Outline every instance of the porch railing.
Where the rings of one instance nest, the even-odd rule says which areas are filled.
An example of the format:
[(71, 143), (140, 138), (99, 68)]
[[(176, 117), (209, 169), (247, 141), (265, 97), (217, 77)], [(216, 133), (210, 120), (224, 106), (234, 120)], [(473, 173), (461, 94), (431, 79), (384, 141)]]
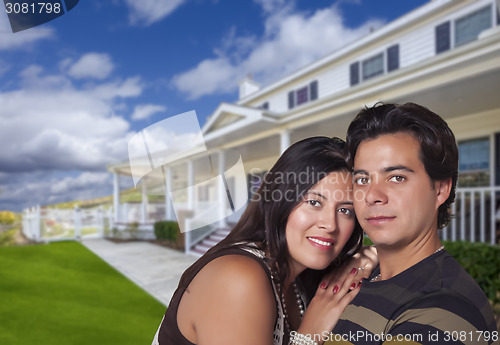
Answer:
[(487, 187), (458, 188), (456, 192), (456, 199), (452, 206), (452, 213), (455, 215), (450, 223), (441, 233), (442, 240), (451, 240), (453, 241), (462, 240), (474, 242), (485, 242), (493, 244), (497, 244), (500, 237), (500, 186), (491, 186)]

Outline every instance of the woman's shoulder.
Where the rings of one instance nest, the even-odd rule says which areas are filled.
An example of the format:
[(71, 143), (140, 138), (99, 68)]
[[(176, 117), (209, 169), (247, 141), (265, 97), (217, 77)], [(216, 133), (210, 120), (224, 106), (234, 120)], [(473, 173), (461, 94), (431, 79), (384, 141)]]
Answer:
[(206, 264), (197, 275), (196, 280), (200, 281), (205, 286), (212, 285), (217, 288), (224, 287), (229, 287), (233, 290), (237, 288), (246, 290), (250, 287), (254, 288), (259, 286), (267, 290), (272, 291), (270, 272), (266, 269), (262, 259), (258, 257), (253, 257), (253, 254), (247, 255), (243, 254), (231, 254), (218, 257)]

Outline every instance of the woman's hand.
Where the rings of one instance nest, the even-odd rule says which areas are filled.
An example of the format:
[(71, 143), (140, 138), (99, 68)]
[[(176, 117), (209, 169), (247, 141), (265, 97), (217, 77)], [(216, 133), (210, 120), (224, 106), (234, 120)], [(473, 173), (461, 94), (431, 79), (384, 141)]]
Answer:
[(357, 269), (352, 269), (346, 278), (343, 285), (339, 287), (337, 285), (328, 287), (324, 284), (319, 286), (314, 296), (306, 310), (299, 328), (297, 332), (310, 337), (319, 344), (323, 344), (325, 335), (329, 334), (338, 321), (346, 306), (352, 301), (359, 291), (359, 274)]
[(361, 282), (363, 278), (368, 278), (377, 266), (379, 261), (378, 260), (377, 251), (375, 246), (363, 246), (360, 251), (342, 265), (324, 276), (320, 284), (326, 288), (338, 286), (338, 287), (343, 286), (352, 269), (357, 269), (359, 273), (355, 276), (358, 278), (358, 282)]

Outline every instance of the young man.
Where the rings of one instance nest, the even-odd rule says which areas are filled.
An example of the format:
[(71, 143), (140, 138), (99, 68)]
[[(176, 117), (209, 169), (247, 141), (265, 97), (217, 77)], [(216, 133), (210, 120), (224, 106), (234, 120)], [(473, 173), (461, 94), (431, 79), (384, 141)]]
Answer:
[(357, 217), (363, 229), (376, 246), (379, 257), (379, 268), (374, 271), (370, 279), (364, 281), (359, 293), (347, 308), (329, 338), (355, 344), (381, 344), (385, 342), (394, 342), (418, 344), (499, 344), (499, 336), (491, 307), (482, 290), (458, 263), (442, 248), (437, 231), (447, 225), (451, 217), (450, 206), (454, 201), (458, 172), (458, 151), (453, 133), (444, 120), (427, 108), (411, 103), (402, 105), (382, 104), (362, 110), (352, 122), (347, 133), (347, 154), (349, 162), (353, 169), (354, 189), (354, 205)]

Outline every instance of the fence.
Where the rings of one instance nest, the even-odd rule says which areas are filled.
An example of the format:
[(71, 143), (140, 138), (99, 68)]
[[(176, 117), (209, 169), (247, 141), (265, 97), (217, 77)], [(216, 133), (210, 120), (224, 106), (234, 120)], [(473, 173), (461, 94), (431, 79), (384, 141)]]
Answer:
[(112, 210), (102, 208), (82, 209), (78, 208), (72, 209), (62, 209), (40, 208), (39, 206), (28, 209), (23, 212), (23, 232), (26, 237), (35, 241), (50, 241), (71, 240), (92, 237), (101, 237), (110, 232), (113, 226), (112, 219)]
[(492, 244), (498, 244), (500, 236), (500, 186), (491, 186), (489, 187), (465, 188), (458, 188), (456, 194), (456, 201), (452, 205), (452, 212), (454, 216), (449, 226), (442, 230), (441, 237), (444, 240), (464, 240), (472, 242), (488, 242)]

